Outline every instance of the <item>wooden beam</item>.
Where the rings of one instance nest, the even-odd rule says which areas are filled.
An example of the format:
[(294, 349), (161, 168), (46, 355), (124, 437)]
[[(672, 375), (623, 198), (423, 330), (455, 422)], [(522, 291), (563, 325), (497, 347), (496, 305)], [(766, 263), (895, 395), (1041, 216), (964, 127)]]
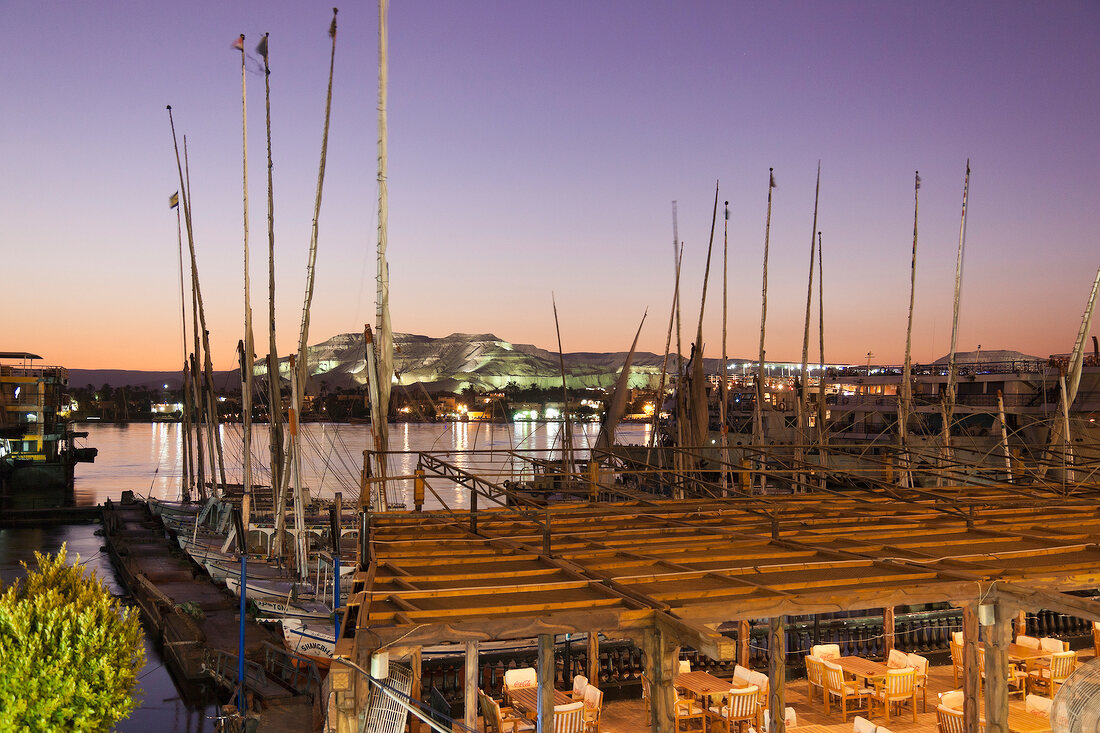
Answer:
[(667, 641), (675, 641), (678, 646), (688, 646), (700, 653), (716, 661), (733, 661), (736, 657), (736, 643), (724, 635), (702, 626), (688, 622), (664, 612), (657, 612), (654, 616)]
[(738, 625), (738, 644), (737, 663), (749, 669), (751, 652), (750, 646), (751, 634), (751, 621), (747, 619), (741, 619)]
[(467, 727), (477, 730), (478, 698), (478, 649), (479, 645), (477, 641), (466, 641), (465, 646), (465, 676), (464, 680), (465, 710), (464, 722)]
[(1012, 613), (1004, 603), (991, 604), (994, 612), (994, 624), (987, 628), (987, 641), (985, 647), (985, 701), (986, 733), (1009, 733), (1008, 720), (1008, 694), (1007, 679), (1008, 659), (1007, 652), (1010, 641)]
[(554, 654), (554, 636), (550, 634), (539, 634), (538, 639), (538, 659), (537, 664), (538, 686), (538, 708), (537, 733), (551, 733), (554, 729), (553, 716), (554, 700), (553, 696), (555, 671)]
[(1013, 584), (998, 583), (993, 592), (1002, 601), (1012, 601), (1026, 609), (1045, 609), (1094, 621), (1100, 621), (1100, 602), (1059, 592), (1026, 588)]
[(770, 723), (767, 733), (785, 733), (785, 666), (786, 648), (785, 625), (783, 616), (769, 618), (769, 697)]
[(594, 630), (588, 631), (587, 646), (587, 651), (588, 663), (587, 676), (591, 685), (599, 686), (599, 673), (600, 669), (599, 658), (599, 644), (598, 631)]
[(895, 647), (895, 607), (891, 606), (885, 606), (883, 610), (884, 638), (885, 653), (888, 657), (890, 653)]
[(978, 658), (978, 649), (979, 626), (976, 602), (968, 602), (963, 607), (963, 632), (964, 636), (963, 657), (964, 729), (967, 733), (978, 733), (980, 713), (980, 674)]

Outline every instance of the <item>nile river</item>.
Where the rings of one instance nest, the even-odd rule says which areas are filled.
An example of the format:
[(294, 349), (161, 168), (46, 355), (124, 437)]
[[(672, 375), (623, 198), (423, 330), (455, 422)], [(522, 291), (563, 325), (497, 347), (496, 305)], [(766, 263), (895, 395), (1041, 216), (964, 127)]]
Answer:
[[(75, 500), (78, 505), (94, 505), (120, 498), (123, 491), (132, 490), (136, 495), (172, 499), (179, 498), (183, 481), (181, 429), (174, 423), (92, 424), (78, 427), (90, 433), (84, 444), (100, 450), (94, 463), (76, 466)], [(556, 423), (487, 424), (473, 423), (391, 424), (389, 442), (392, 451), (448, 451), (447, 460), (460, 467), (498, 480), (524, 478), (525, 465), (510, 455), (511, 449), (545, 458), (556, 457), (561, 447), (561, 425)], [(301, 426), (301, 481), (314, 497), (331, 498), (337, 491), (350, 500), (358, 496), (363, 451), (370, 443), (370, 426), (311, 423)], [(21, 560), (33, 564), (34, 552), (54, 552), (65, 542), (72, 562), (78, 553), (82, 562), (94, 569), (116, 595), (124, 595), (96, 532), (98, 524), (36, 529), (0, 529), (0, 579), (5, 585), (22, 574)], [(140, 706), (115, 728), (122, 733), (156, 731), (214, 731), (214, 707), (191, 708), (184, 704), (152, 641), (146, 637), (146, 664), (140, 675)], [(240, 425), (229, 425), (221, 428), (226, 480), (230, 482), (242, 482), (243, 453)], [(270, 484), (266, 425), (254, 429), (252, 451), (256, 483)], [(460, 509), (468, 504), (466, 489), (439, 486), (439, 500), (429, 496), (425, 506), (438, 505), (440, 500)], [(594, 424), (573, 425), (573, 445), (582, 452), (595, 442), (599, 427)], [(648, 439), (648, 426), (630, 423), (619, 428), (617, 442), (642, 443)], [(391, 476), (410, 476), (415, 468), (415, 455), (391, 457), (388, 470)], [(396, 481), (395, 500), (411, 503), (411, 480)]]

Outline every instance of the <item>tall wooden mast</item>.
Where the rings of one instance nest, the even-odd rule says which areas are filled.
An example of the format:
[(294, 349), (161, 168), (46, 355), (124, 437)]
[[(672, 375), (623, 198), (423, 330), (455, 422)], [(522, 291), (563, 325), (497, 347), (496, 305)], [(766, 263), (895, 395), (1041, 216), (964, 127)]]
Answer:
[[(815, 236), (817, 229), (821, 164), (819, 159), (815, 192), (815, 199), (810, 251), (808, 283), (800, 376), (800, 387), (797, 399), (797, 417), (798, 427), (796, 433), (795, 457), (797, 465), (804, 461), (804, 447), (807, 442), (807, 424), (806, 407), (808, 388), (808, 356), (815, 253)], [(823, 379), (823, 374), (818, 376)], [(799, 484), (803, 483), (800, 479)]]
[[(765, 392), (764, 384), (765, 376), (765, 338), (767, 307), (767, 291), (770, 224), (773, 194), (773, 190), (776, 186), (772, 168), (769, 168), (769, 176), (766, 223), (763, 261), (761, 322), (760, 333), (758, 366), (756, 382), (756, 392), (753, 429), (753, 447), (759, 463), (759, 452), (763, 447), (765, 436), (764, 416), (763, 407)], [(766, 479), (762, 470), (760, 474), (761, 490), (765, 487)]]

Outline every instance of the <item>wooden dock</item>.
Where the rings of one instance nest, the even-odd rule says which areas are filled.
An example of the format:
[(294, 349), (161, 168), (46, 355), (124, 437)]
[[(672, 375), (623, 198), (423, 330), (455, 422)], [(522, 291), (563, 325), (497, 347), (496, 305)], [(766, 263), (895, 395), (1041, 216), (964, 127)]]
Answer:
[[(239, 636), (239, 600), (223, 587), (218, 587), (168, 536), (160, 520), (152, 517), (144, 503), (107, 503), (102, 511), (108, 550), (120, 577), (138, 605), (151, 636), (159, 640), (167, 663), (177, 679), (193, 685), (215, 683), (231, 689), (236, 685)], [(261, 730), (305, 731), (314, 729), (314, 698), (321, 685), (314, 667), (304, 667), (287, 657), (281, 637), (269, 627), (249, 620), (246, 625), (245, 648), (247, 688), (260, 709)]]

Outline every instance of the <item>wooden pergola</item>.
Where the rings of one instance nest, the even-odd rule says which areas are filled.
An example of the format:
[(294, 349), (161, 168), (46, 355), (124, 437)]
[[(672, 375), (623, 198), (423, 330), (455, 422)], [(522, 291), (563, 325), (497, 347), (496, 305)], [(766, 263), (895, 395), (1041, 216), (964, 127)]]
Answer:
[[(1100, 588), (1100, 508), (1094, 499), (1023, 491), (1016, 485), (927, 489), (872, 488), (839, 492), (697, 500), (554, 504), (537, 511), (526, 509), (365, 514), (361, 561), (336, 654), (366, 668), (377, 651), (413, 661), (414, 693), (418, 693), (420, 647), (443, 643), (466, 644), (466, 724), (476, 718), (478, 642), (538, 637), (540, 686), (552, 686), (553, 635), (586, 632), (592, 645), (598, 632), (632, 639), (645, 651), (646, 671), (652, 684), (653, 733), (672, 731), (673, 683), (680, 646), (689, 646), (714, 659), (748, 661), (749, 619), (770, 619), (770, 710), (784, 710), (785, 616), (863, 609), (885, 608), (888, 648), (892, 645), (893, 607), (946, 601), (964, 608), (965, 712), (968, 730), (979, 730), (978, 615), (986, 622), (986, 730), (1007, 733), (1007, 647), (1023, 611), (1043, 608), (1100, 621), (1100, 603), (1067, 593)], [(352, 711), (364, 702), (365, 681), (337, 662), (332, 671), (338, 709)], [(551, 731), (552, 698), (547, 688), (541, 698), (539, 731)], [(738, 642), (715, 631), (720, 623), (740, 621)], [(783, 715), (775, 715), (769, 733), (784, 733)]]

